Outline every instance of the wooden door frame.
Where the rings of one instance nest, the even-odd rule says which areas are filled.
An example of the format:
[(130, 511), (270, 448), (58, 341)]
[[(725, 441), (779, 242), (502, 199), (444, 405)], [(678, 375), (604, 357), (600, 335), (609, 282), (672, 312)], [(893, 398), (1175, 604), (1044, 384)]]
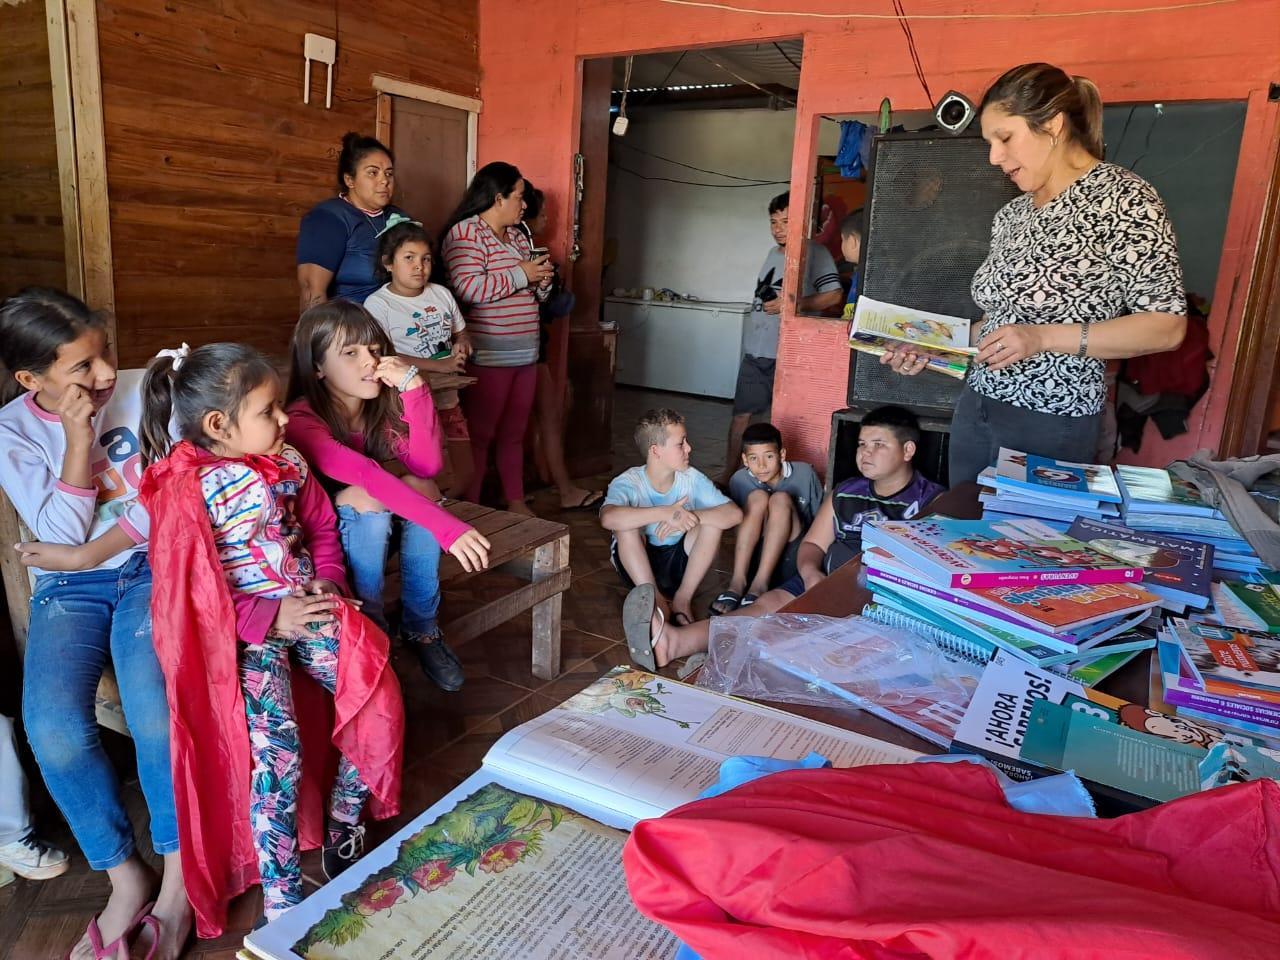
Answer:
[(1243, 311), (1233, 377), (1219, 451), (1221, 457), (1249, 456), (1261, 452), (1268, 432), (1272, 397), (1280, 367), (1280, 150), (1276, 150), (1260, 220), (1257, 251)]
[(109, 334), (115, 339), (114, 284), (96, 0), (45, 0), (64, 234), (68, 290), (107, 316)]
[[(95, 0), (44, 0), (64, 235), (67, 290), (104, 314), (109, 338), (114, 342), (116, 333), (114, 287), (98, 35)], [(29, 571), (19, 563), (17, 551), (0, 549), (0, 571), (14, 637), (20, 651), (25, 647), (31, 590)], [(0, 540), (10, 545), (25, 538), (16, 510), (0, 490)]]
[(468, 114), (467, 133), (467, 177), (468, 181), (475, 175), (477, 160), (478, 121), (483, 101), (454, 93), (381, 75), (375, 73), (371, 78), (371, 84), (377, 93), (375, 134), (378, 140), (389, 146), (391, 142), (392, 112), (392, 96), (398, 96), (461, 110)]

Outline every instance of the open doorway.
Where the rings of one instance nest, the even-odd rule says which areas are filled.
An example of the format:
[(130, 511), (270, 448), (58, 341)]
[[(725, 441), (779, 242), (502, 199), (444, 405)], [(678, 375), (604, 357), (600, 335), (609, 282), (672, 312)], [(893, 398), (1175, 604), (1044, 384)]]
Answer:
[(725, 447), (742, 346), (763, 262), (771, 248), (769, 209), (771, 199), (789, 190), (802, 48), (800, 39), (613, 58), (609, 121), (612, 130), (625, 115), (625, 133), (609, 135), (601, 317), (606, 330), (617, 331), (613, 445), (619, 462), (632, 458), (631, 426), (642, 411), (658, 405), (679, 409), (687, 419), (695, 466), (714, 477), (724, 471)]

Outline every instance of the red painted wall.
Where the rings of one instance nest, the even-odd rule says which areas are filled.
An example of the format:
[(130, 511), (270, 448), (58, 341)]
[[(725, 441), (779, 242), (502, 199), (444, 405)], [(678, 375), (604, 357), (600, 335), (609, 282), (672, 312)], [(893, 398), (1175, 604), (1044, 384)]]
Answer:
[[(1265, 188), (1280, 133), (1280, 105), (1266, 102), (1267, 83), (1280, 80), (1280, 4), (1273, 0), (1247, 0), (1196, 9), (1142, 14), (1050, 17), (1045, 13), (1095, 11), (1129, 5), (1110, 0), (985, 0), (980, 4), (950, 0), (911, 0), (908, 12), (920, 16), (1037, 12), (1017, 19), (915, 20), (911, 28), (934, 97), (953, 87), (977, 100), (987, 83), (1015, 63), (1043, 59), (1095, 80), (1108, 102), (1222, 100), (1249, 101), (1211, 321), (1211, 339), (1217, 359), (1211, 390), (1195, 411), (1189, 433), (1168, 444), (1156, 437), (1143, 445), (1143, 462), (1163, 462), (1202, 446), (1216, 446), (1224, 420), (1241, 313), (1252, 264)], [(817, 16), (748, 14), (648, 0), (480, 0), (481, 118), (479, 160), (510, 159), (553, 196), (555, 248), (561, 256), (567, 243), (566, 200), (579, 127), (581, 58), (802, 37), (804, 46), (792, 172), (793, 192), (810, 192), (819, 114), (872, 113), (886, 95), (898, 111), (931, 107), (913, 72), (903, 33), (895, 20), (821, 18)], [(824, 465), (832, 410), (845, 406), (849, 356), (842, 323), (795, 317), (793, 307), (798, 261), (789, 256), (774, 415), (794, 456)], [(729, 5), (834, 14), (858, 10), (882, 16), (891, 5), (854, 0), (724, 0)], [(794, 218), (788, 251), (798, 250), (803, 221)]]

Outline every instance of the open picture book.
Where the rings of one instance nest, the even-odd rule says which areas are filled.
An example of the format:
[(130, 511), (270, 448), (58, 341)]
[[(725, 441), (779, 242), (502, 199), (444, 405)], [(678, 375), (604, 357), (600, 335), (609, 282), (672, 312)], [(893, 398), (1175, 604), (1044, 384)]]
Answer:
[(591, 956), (595, 960), (644, 960), (671, 957), (676, 945), (670, 934), (635, 911), (626, 888), (620, 857), (626, 833), (639, 819), (655, 817), (692, 800), (717, 781), (722, 761), (742, 754), (799, 760), (815, 750), (841, 767), (914, 761), (916, 752), (824, 724), (620, 666), (557, 707), (505, 734), (487, 753), (481, 769), (353, 866), (282, 917), (247, 936), (243, 956), (259, 960), (411, 960), (508, 956), (532, 960)]
[(970, 346), (970, 321), (964, 318), (949, 316), (878, 301), (862, 295), (857, 302), (849, 333), (851, 349), (879, 356), (890, 350), (908, 349), (926, 360), (929, 369), (958, 378), (962, 377), (977, 349)]

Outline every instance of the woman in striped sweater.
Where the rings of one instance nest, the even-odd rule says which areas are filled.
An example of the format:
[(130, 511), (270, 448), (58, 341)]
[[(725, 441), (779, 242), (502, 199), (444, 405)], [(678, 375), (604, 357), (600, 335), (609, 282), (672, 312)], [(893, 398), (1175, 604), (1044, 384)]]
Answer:
[(464, 305), (475, 351), (467, 371), (479, 381), (464, 393), (464, 405), (470, 431), (475, 471), (466, 499), (478, 502), (492, 449), (508, 510), (531, 514), (523, 498), (523, 441), (535, 395), (539, 337), (539, 302), (549, 295), (554, 268), (545, 254), (534, 258), (530, 240), (517, 227), (523, 218), (525, 182), (516, 166), (496, 161), (481, 168), (473, 178), (462, 201), (449, 220), (440, 243), (443, 263), (456, 298)]

